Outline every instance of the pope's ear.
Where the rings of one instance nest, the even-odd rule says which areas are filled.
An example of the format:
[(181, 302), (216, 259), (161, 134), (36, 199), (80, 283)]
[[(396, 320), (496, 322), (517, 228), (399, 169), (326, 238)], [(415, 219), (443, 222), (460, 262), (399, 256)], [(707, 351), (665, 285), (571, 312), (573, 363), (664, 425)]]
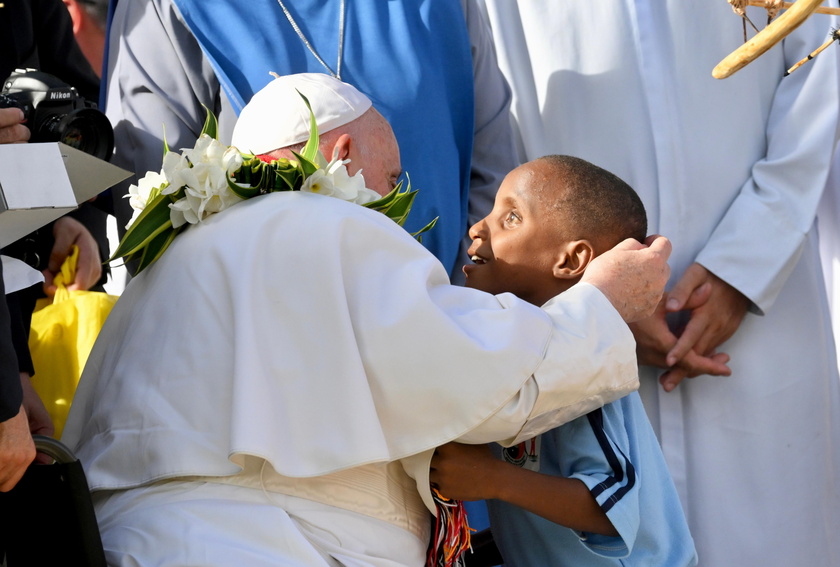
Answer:
[(344, 133), (336, 141), (333, 147), (331, 160), (339, 159), (343, 160), (347, 159), (351, 152), (353, 141), (351, 135)]
[(556, 279), (570, 279), (579, 278), (595, 256), (594, 246), (587, 240), (576, 240), (565, 243), (557, 260), (553, 268), (553, 274)]

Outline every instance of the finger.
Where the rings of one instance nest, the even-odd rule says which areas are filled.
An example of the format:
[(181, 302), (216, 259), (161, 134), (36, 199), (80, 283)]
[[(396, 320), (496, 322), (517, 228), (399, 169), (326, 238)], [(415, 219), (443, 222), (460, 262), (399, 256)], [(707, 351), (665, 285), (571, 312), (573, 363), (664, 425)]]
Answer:
[(23, 122), (25, 118), (24, 112), (20, 108), (14, 107), (0, 109), (0, 128), (2, 128), (19, 124)]
[(21, 124), (0, 128), (0, 144), (22, 143), (28, 141), (31, 135), (30, 130), (25, 126)]
[(683, 370), (679, 368), (672, 368), (659, 377), (659, 381), (663, 388), (667, 392), (671, 392), (687, 377), (687, 373)]
[(54, 274), (48, 270), (43, 270), (42, 272), (44, 279), (43, 289), (45, 294), (49, 297), (53, 297), (56, 291), (56, 287), (54, 284)]
[(730, 372), (719, 374), (722, 375), (731, 375), (731, 370), (728, 366), (728, 362), (732, 359), (729, 355), (725, 353), (716, 353), (707, 357), (713, 361), (717, 364), (726, 366), (726, 369)]
[(683, 308), (689, 310), (698, 308), (708, 301), (712, 292), (712, 286), (711, 282), (705, 282), (693, 291), (684, 305)]
[(64, 261), (70, 253), (72, 247), (78, 235), (78, 232), (69, 230), (56, 230), (54, 233), (54, 243), (51, 251), (47, 269), (55, 275), (59, 272)]
[(685, 272), (678, 282), (668, 294), (668, 299), (666, 303), (666, 309), (671, 312), (677, 311), (683, 309), (689, 298), (695, 290), (708, 280), (709, 272), (699, 264), (693, 263)]
[(731, 375), (731, 369), (728, 367), (729, 357), (726, 353), (719, 353), (712, 356), (702, 356), (691, 350), (681, 362), (677, 365), (687, 373), (688, 377), (694, 377), (702, 375), (723, 376), (727, 376)]
[[(76, 290), (85, 290), (89, 289), (100, 279), (101, 273), (101, 266), (99, 259), (98, 250), (82, 254), (81, 250), (77, 261), (76, 274), (73, 282), (66, 288), (71, 291)], [(90, 257), (95, 254), (95, 258)]]
[(666, 259), (670, 256), (672, 249), (672, 244), (668, 238), (658, 235), (651, 235), (645, 240), (645, 244), (649, 247), (651, 251), (664, 255)]
[(55, 461), (53, 458), (46, 454), (41, 452), (38, 452), (33, 462), (34, 462), (40, 465), (52, 465)]
[(645, 248), (645, 247), (635, 239), (631, 238), (627, 238), (616, 245), (613, 249), (620, 250), (639, 250)]
[(633, 330), (637, 345), (636, 349), (638, 364), (648, 366), (654, 366), (659, 368), (666, 369), (673, 365), (666, 364), (665, 358), (671, 347), (675, 344), (677, 339), (674, 335), (668, 334), (663, 337), (655, 336), (642, 336)]
[(675, 344), (666, 356), (666, 364), (669, 366), (674, 366), (687, 355), (688, 351), (694, 350), (700, 352), (699, 349), (694, 348), (696, 344), (707, 330), (708, 326), (706, 318), (702, 315), (696, 315), (691, 318)]

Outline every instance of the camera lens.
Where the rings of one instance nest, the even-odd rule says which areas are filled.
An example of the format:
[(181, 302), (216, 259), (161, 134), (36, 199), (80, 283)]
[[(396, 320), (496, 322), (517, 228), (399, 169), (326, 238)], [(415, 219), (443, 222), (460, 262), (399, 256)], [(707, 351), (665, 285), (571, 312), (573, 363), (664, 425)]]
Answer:
[(93, 109), (79, 109), (64, 115), (54, 115), (44, 122), (39, 130), (43, 139), (59, 141), (67, 145), (104, 160), (108, 160), (112, 155), (114, 139), (112, 127), (105, 115)]

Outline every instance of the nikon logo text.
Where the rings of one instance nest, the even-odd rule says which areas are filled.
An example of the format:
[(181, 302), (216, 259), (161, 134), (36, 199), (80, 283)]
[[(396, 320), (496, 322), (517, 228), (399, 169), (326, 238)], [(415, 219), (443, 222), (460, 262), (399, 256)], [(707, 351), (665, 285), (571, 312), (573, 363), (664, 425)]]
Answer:
[(68, 92), (50, 92), (49, 95), (49, 99), (52, 100), (59, 100), (70, 99), (72, 95)]

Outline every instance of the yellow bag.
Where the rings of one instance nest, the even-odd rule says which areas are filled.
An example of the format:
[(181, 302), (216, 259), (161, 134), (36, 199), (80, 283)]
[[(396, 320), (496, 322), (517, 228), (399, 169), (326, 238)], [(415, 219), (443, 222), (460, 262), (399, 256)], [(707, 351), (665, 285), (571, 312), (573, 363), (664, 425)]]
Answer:
[(79, 249), (74, 245), (73, 249), (53, 281), (58, 288), (53, 299), (47, 298), (38, 300), (32, 318), (29, 345), (35, 371), (32, 382), (54, 423), (56, 438), (60, 438), (79, 379), (92, 347), (105, 320), (118, 297), (101, 292), (85, 291), (68, 291), (65, 283), (74, 281)]

